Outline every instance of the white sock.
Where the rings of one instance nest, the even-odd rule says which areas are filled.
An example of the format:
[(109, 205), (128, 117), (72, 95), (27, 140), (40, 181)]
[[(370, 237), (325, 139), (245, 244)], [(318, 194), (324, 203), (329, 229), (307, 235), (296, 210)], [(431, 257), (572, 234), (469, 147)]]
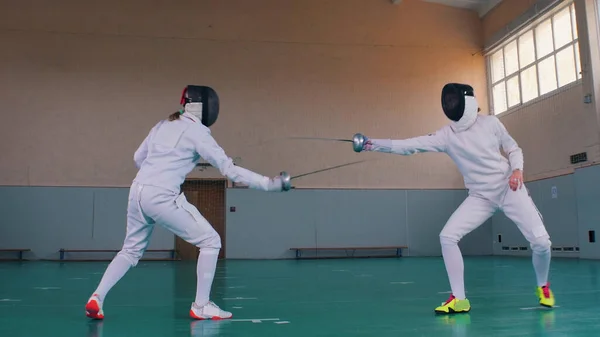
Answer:
[(127, 258), (120, 254), (118, 254), (111, 262), (107, 268), (94, 294), (97, 294), (102, 302), (107, 294), (111, 289), (126, 273), (132, 266), (131, 262)]
[(440, 239), (443, 257), (449, 280), (452, 292), (452, 293), (456, 299), (463, 300), (467, 297), (465, 296), (464, 277), (464, 264), (462, 255), (457, 243), (447, 238), (441, 237)]
[(212, 283), (213, 281), (220, 249), (210, 248), (201, 248), (200, 251), (197, 263), (197, 288), (195, 302), (200, 308), (209, 302)]
[(548, 281), (548, 277), (549, 273), (551, 258), (551, 254), (550, 250), (543, 251), (545, 252), (534, 251), (532, 255), (532, 260), (535, 272), (536, 273), (537, 285), (541, 287), (546, 285)]

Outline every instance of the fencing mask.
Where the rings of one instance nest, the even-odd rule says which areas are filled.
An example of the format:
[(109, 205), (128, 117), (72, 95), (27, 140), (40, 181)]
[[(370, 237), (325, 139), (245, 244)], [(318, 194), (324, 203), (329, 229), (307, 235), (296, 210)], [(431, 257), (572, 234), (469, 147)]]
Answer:
[(470, 85), (455, 83), (447, 83), (442, 90), (441, 101), (443, 110), (446, 116), (452, 121), (455, 128), (459, 129), (465, 129), (471, 126), (476, 119), (479, 108), (474, 94), (474, 90)]
[(219, 98), (215, 90), (210, 87), (206, 86), (188, 85), (183, 91), (180, 103), (184, 106), (184, 111), (192, 114), (201, 120), (202, 124), (209, 127), (216, 122), (219, 112)]

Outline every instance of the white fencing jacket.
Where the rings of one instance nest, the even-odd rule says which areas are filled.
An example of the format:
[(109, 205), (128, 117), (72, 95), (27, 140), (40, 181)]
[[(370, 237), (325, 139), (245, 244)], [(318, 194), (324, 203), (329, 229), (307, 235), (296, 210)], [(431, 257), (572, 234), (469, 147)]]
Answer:
[(276, 190), (278, 186), (272, 179), (235, 165), (230, 157), (228, 157), (212, 136), (209, 128), (203, 125), (198, 118), (187, 112), (180, 116), (180, 119), (174, 121), (162, 120), (155, 125), (134, 154), (134, 161), (139, 170), (134, 180), (137, 183), (164, 188), (175, 193), (179, 193), (181, 185), (189, 173), (195, 168), (202, 157), (214, 167), (219, 169), (221, 174), (235, 182), (245, 184), (252, 188), (267, 191)]
[[(450, 156), (463, 176), (465, 185), (471, 195), (478, 195), (494, 202), (500, 202), (508, 186), (508, 180), (513, 171), (517, 169), (523, 170), (524, 160), (522, 150), (511, 136), (498, 118), (494, 116), (477, 115), (472, 124), (462, 130), (454, 124), (446, 125), (433, 134), (401, 140), (381, 139), (371, 139), (374, 151), (404, 155), (409, 155), (426, 152), (443, 152)], [(501, 154), (500, 147), (507, 154), (508, 160)]]

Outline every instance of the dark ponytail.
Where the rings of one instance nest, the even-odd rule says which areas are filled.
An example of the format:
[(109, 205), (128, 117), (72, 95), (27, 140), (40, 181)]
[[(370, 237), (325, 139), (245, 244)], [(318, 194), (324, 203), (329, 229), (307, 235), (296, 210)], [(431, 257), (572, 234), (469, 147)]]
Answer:
[(180, 115), (182, 114), (182, 111), (177, 111), (175, 112), (170, 115), (169, 114), (168, 120), (170, 121), (174, 121), (180, 119)]

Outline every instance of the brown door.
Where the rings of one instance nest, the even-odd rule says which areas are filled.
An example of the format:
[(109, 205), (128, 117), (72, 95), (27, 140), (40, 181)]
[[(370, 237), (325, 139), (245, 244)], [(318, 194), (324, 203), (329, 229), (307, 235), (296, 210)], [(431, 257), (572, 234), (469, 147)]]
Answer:
[[(219, 254), (220, 259), (225, 258), (225, 244), (226, 240), (225, 233), (225, 196), (227, 180), (223, 179), (190, 179), (185, 181), (181, 188), (182, 192), (184, 193), (188, 202), (195, 206), (199, 211), (207, 220), (221, 237), (222, 247)], [(176, 236), (175, 247), (181, 260), (197, 260), (199, 249)]]

